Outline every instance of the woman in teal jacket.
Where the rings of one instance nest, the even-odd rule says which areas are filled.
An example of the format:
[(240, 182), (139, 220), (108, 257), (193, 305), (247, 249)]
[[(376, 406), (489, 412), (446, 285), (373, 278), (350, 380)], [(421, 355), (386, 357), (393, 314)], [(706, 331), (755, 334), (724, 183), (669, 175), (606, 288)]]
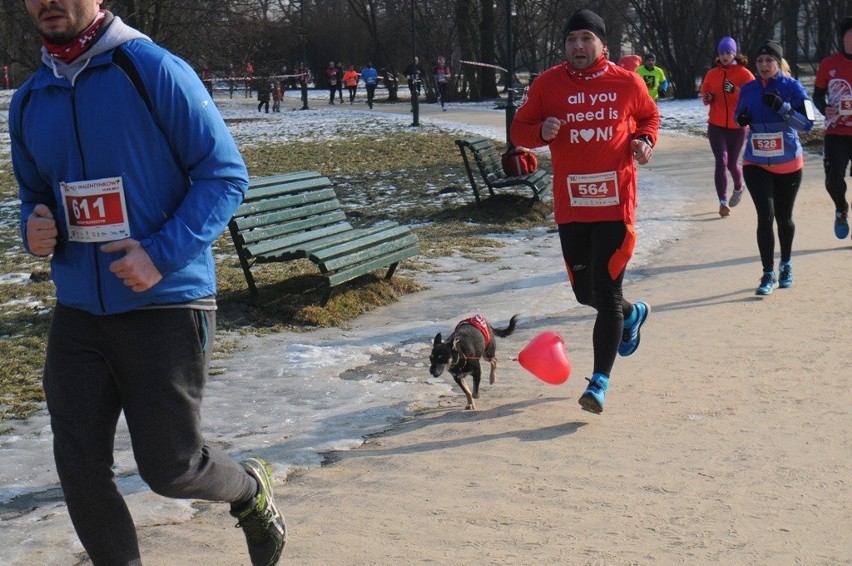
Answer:
[[(749, 132), (743, 159), (744, 180), (755, 205), (758, 220), (757, 237), (763, 271), (756, 295), (769, 295), (777, 283), (782, 289), (793, 285), (791, 257), (795, 226), (792, 216), (796, 195), (801, 183), (804, 158), (798, 132), (812, 129), (814, 120), (813, 105), (801, 83), (782, 72), (785, 63), (781, 44), (768, 39), (757, 51), (756, 66), (758, 78), (743, 85), (735, 113), (737, 123), (742, 127), (749, 126)], [(774, 269), (774, 252), (775, 238), (772, 222), (777, 223), (781, 257), (778, 277)]]

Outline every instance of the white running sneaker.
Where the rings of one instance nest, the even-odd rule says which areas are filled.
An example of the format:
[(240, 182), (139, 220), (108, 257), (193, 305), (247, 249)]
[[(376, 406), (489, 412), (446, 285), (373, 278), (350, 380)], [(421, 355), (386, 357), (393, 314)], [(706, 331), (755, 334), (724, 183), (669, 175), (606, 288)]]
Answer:
[(736, 206), (740, 203), (743, 191), (743, 189), (738, 190), (734, 190), (728, 203), (731, 208)]

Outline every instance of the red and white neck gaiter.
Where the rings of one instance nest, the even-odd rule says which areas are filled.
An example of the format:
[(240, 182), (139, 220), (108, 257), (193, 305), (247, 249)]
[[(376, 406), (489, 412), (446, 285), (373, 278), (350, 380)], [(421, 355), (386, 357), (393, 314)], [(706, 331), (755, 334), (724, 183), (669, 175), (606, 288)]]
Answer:
[(68, 43), (62, 44), (53, 44), (44, 39), (43, 44), (49, 56), (64, 63), (69, 64), (85, 52), (91, 45), (98, 34), (98, 32), (105, 20), (106, 10), (100, 10), (92, 24), (89, 26)]

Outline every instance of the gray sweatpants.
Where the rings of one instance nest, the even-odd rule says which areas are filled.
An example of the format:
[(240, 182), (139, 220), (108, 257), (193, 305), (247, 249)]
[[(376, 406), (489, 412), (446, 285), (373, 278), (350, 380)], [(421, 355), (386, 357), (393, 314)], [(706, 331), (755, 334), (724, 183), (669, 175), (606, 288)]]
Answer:
[(115, 484), (112, 469), (115, 431), (120, 413), (124, 411), (140, 476), (157, 494), (174, 498), (192, 498), (233, 503), (248, 501), (256, 491), (256, 482), (240, 465), (220, 450), (206, 445), (200, 430), (200, 409), (215, 329), (215, 312), (181, 308), (136, 311), (118, 315), (98, 316), (57, 304), (51, 323), (43, 381), (54, 439), (54, 455), (60, 480), (74, 528), (94, 565), (122, 565), (139, 563), (139, 552), (135, 526), (124, 501)]

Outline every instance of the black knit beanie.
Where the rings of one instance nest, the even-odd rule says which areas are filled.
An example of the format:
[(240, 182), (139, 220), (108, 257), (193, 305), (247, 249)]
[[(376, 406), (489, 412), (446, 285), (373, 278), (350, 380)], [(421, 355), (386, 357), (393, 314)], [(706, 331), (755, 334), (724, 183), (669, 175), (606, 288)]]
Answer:
[(582, 9), (576, 11), (569, 19), (563, 31), (563, 40), (571, 31), (584, 30), (588, 30), (595, 34), (603, 43), (607, 43), (606, 34), (606, 27), (604, 21), (599, 15), (588, 9)]
[(769, 55), (776, 59), (780, 66), (783, 56), (783, 48), (779, 42), (772, 40), (766, 40), (758, 49), (755, 56), (764, 55)]

